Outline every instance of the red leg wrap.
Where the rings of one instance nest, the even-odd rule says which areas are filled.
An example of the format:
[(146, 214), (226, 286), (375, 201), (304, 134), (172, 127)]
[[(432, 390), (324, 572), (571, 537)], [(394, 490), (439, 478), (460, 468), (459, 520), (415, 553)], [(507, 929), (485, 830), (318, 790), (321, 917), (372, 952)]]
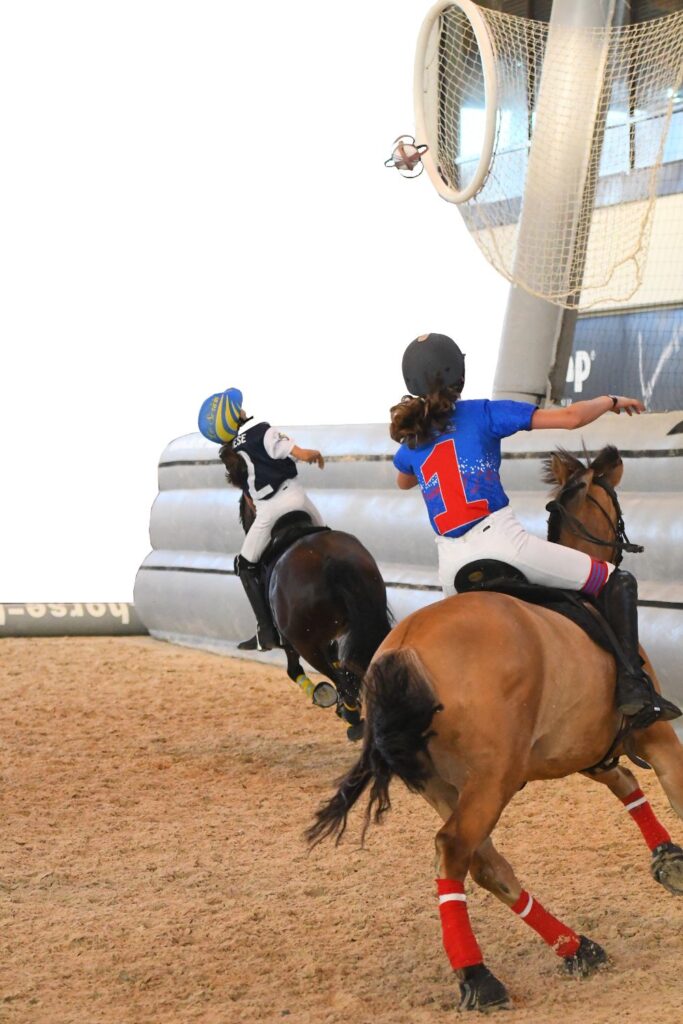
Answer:
[(571, 956), (575, 954), (580, 944), (580, 937), (571, 929), (545, 910), (529, 893), (523, 891), (511, 909), (517, 914), (532, 928), (536, 931), (547, 944), (561, 957)]
[(656, 817), (647, 799), (639, 787), (625, 798), (622, 798), (622, 802), (639, 828), (650, 850), (653, 850), (662, 843), (671, 842), (671, 837), (667, 830), (663, 827)]
[(483, 963), (483, 959), (481, 951), (470, 925), (463, 882), (446, 879), (436, 879), (439, 898), (439, 908), (442, 927), (443, 944), (452, 967), (457, 970)]

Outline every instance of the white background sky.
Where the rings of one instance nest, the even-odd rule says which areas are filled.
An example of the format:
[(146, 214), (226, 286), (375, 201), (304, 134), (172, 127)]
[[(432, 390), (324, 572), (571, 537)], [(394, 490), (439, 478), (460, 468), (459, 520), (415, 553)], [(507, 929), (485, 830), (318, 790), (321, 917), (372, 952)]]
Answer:
[(208, 394), (232, 385), (243, 389), (248, 410), (275, 423), (380, 422), (403, 391), (399, 356), (414, 335), (434, 329), (455, 336), (467, 354), (469, 395), (489, 395), (508, 285), (487, 266), (453, 208), (439, 198), (426, 177), (410, 183), (383, 166), (396, 135), (413, 131), (412, 66), (415, 42), (429, 0), (345, 0), (344, 4), (170, 0), (23, 0), (0, 9), (0, 336), (4, 357), (0, 381), (1, 517), (0, 601), (130, 601), (135, 572), (149, 549), (148, 526), (159, 456), (170, 439), (195, 430), (198, 407)]

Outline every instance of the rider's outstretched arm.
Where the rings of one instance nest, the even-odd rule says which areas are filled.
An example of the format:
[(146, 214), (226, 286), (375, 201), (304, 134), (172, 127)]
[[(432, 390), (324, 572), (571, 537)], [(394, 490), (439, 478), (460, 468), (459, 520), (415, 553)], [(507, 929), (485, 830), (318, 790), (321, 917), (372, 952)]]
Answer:
[(324, 469), (324, 458), (318, 450), (305, 449), (294, 445), (291, 450), (290, 454), (299, 461), (303, 461), (307, 463), (316, 463), (320, 469)]
[(639, 414), (645, 411), (643, 403), (634, 398), (609, 395), (574, 403), (566, 407), (547, 409), (537, 409), (533, 414), (531, 421), (531, 429), (573, 429), (585, 426), (597, 419), (606, 412), (614, 412), (618, 414), (623, 410), (630, 416), (634, 413)]

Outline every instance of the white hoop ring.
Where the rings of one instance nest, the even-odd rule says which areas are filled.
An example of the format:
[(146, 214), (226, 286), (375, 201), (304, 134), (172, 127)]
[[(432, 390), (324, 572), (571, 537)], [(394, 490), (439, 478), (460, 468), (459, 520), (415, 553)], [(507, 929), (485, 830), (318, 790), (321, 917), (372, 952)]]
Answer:
[[(478, 7), (470, 0), (439, 0), (429, 11), (422, 24), (417, 45), (414, 74), (414, 99), (416, 126), (416, 140), (427, 143), (429, 149), (422, 159), (433, 185), (441, 196), (449, 202), (462, 203), (470, 199), (483, 187), (489, 172), (495, 143), (497, 122), (497, 79), (493, 49), (485, 21)], [(458, 7), (468, 20), (474, 32), (481, 58), (484, 81), (486, 117), (482, 149), (476, 170), (469, 184), (463, 190), (456, 190), (445, 182), (438, 170), (434, 157), (438, 152), (427, 120), (424, 101), (426, 92), (425, 79), (429, 43), (432, 38), (434, 25), (445, 10), (452, 7)]]

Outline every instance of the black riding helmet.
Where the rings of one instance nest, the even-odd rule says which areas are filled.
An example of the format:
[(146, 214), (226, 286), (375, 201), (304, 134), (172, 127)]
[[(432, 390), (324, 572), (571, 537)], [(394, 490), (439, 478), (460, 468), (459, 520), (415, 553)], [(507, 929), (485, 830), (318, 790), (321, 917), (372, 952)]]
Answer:
[(427, 395), (445, 387), (453, 386), (461, 391), (464, 386), (465, 372), (465, 364), (464, 355), (456, 343), (446, 335), (431, 333), (417, 338), (409, 344), (403, 355), (402, 368), (405, 384), (410, 394), (420, 396)]

